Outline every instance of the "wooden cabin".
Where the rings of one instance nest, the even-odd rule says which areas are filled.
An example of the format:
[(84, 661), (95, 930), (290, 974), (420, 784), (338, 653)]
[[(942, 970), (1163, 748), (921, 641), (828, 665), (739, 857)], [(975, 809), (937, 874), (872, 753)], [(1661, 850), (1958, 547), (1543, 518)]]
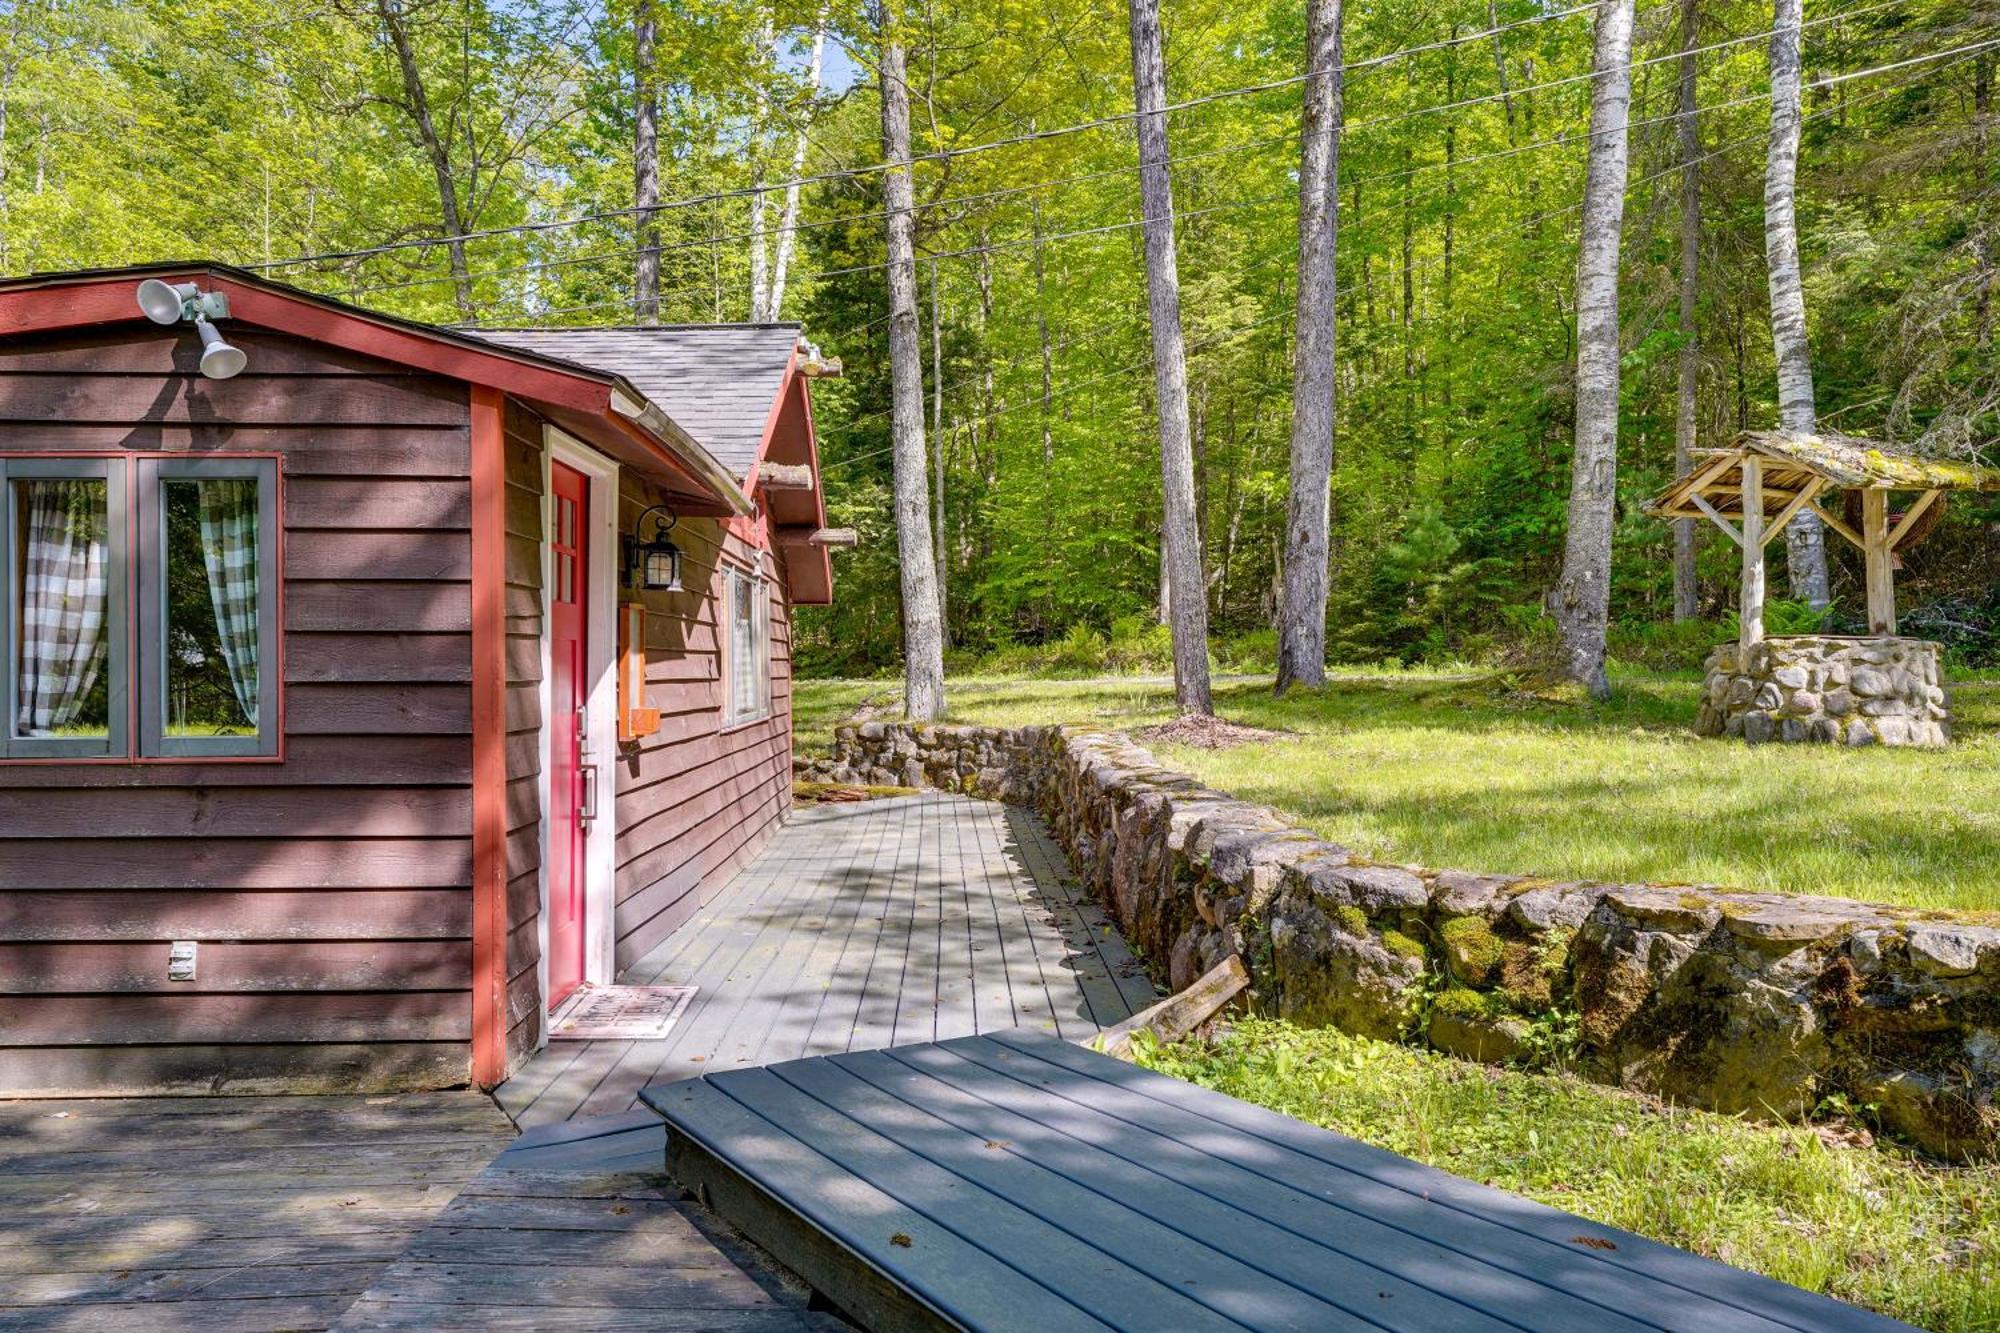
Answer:
[(7, 591), (0, 710), (0, 1096), (195, 1091), (336, 1091), (496, 1083), (546, 1039), (547, 1014), (581, 984), (603, 982), (677, 928), (762, 846), (790, 804), (790, 609), (832, 597), (809, 387), (818, 368), (794, 324), (471, 333), (397, 320), (214, 264), (46, 275), (0, 282), (0, 562)]

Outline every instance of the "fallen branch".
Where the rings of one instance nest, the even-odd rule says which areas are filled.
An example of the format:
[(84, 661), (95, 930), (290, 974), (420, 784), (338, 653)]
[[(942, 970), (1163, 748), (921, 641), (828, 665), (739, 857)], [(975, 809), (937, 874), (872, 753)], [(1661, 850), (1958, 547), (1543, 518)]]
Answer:
[(1094, 1049), (1119, 1059), (1131, 1060), (1133, 1035), (1142, 1030), (1150, 1031), (1160, 1043), (1172, 1043), (1194, 1031), (1249, 985), (1250, 977), (1239, 956), (1232, 954), (1180, 993), (1158, 1003), (1101, 1032), (1091, 1044)]

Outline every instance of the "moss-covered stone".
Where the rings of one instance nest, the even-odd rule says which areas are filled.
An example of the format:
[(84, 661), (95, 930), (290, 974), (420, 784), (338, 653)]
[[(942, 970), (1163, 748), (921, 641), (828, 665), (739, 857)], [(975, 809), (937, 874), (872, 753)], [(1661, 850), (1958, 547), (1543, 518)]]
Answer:
[(1466, 1018), (1482, 1018), (1499, 1016), (1509, 1012), (1506, 1003), (1495, 995), (1465, 987), (1451, 987), (1435, 996), (1432, 1003), (1433, 1012)]
[(1358, 935), (1365, 934), (1368, 928), (1368, 922), (1365, 912), (1357, 906), (1348, 905), (1337, 908), (1334, 913), (1334, 917), (1342, 928), (1350, 934)]
[(1505, 946), (1484, 917), (1466, 916), (1445, 921), (1438, 931), (1441, 947), (1452, 974), (1458, 980), (1475, 985), (1488, 985), (1494, 980), (1505, 955)]
[(1420, 942), (1398, 930), (1389, 929), (1382, 932), (1382, 945), (1389, 952), (1399, 957), (1416, 960), (1421, 960), (1426, 957), (1427, 951)]

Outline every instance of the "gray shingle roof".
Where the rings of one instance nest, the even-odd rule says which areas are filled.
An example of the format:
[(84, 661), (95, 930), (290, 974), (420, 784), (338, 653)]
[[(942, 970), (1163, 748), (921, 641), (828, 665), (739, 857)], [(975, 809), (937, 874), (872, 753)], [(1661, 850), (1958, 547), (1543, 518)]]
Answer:
[(740, 481), (754, 463), (766, 421), (782, 383), (784, 370), (801, 334), (798, 323), (552, 329), (476, 330), (476, 336), (503, 346), (552, 357), (623, 377), (662, 409)]

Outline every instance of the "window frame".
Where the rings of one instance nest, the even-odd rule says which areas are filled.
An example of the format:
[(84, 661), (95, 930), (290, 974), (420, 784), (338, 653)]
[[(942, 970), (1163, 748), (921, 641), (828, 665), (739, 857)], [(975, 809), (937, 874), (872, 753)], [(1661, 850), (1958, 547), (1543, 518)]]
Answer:
[[(772, 715), (771, 617), (768, 579), (759, 571), (727, 562), (722, 567), (726, 580), (723, 601), (722, 653), (723, 673), (722, 728), (731, 729), (764, 721)], [(756, 678), (755, 699), (746, 707), (736, 696), (738, 653), (734, 628), (737, 617), (737, 598), (746, 595), (752, 597), (752, 651), (761, 658), (761, 669)]]
[[(0, 610), (8, 616), (0, 634), (0, 764), (127, 764), (281, 763), (285, 761), (284, 600), (286, 537), (283, 527), (285, 477), (282, 455), (268, 452), (171, 453), (160, 451), (77, 452), (0, 451)], [(165, 707), (165, 538), (163, 481), (206, 478), (259, 481), (259, 622), (260, 656), (259, 728), (256, 737), (165, 737), (158, 724)], [(16, 736), (19, 664), (15, 480), (101, 478), (108, 482), (107, 738), (78, 740)]]
[[(282, 731), (281, 693), (283, 662), (280, 592), (282, 553), (277, 459), (251, 456), (176, 455), (136, 457), (133, 509), (138, 517), (135, 555), (138, 665), (136, 758), (145, 759), (254, 758), (278, 756)], [(253, 480), (258, 483), (260, 548), (258, 557), (259, 725), (255, 736), (175, 737), (164, 734), (167, 690), (167, 575), (165, 484), (174, 481), (206, 480)]]
[[(131, 614), (129, 471), (120, 458), (98, 455), (0, 456), (0, 565), (0, 579), (4, 579), (6, 624), (0, 632), (0, 707), (4, 707), (4, 723), (0, 725), (0, 760), (122, 760), (132, 755), (129, 627)], [(105, 480), (107, 493), (107, 590), (105, 624), (106, 646), (107, 734), (103, 739), (18, 736), (21, 593), (16, 551), (21, 518), (15, 481), (72, 480)]]

